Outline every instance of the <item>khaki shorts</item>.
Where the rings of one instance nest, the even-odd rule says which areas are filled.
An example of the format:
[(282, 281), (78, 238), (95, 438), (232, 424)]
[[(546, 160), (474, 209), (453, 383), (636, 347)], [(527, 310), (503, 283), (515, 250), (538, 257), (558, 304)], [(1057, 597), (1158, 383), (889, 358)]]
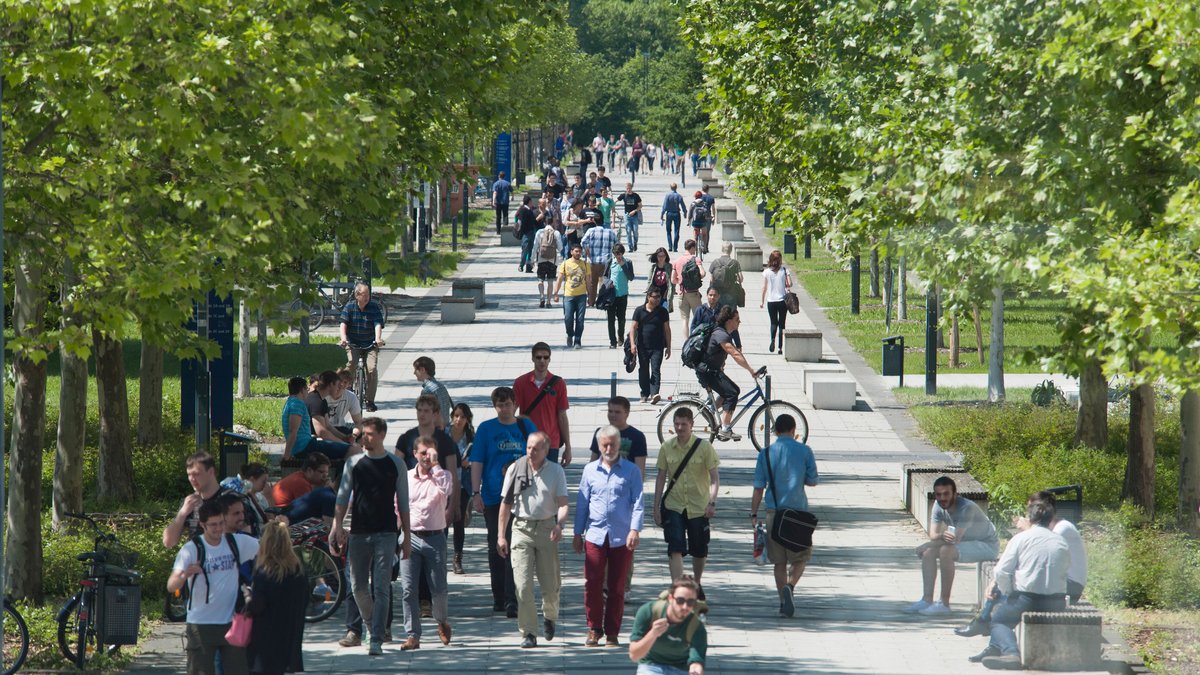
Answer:
[[(810, 560), (812, 556), (812, 547), (797, 552), (788, 550), (768, 535), (767, 540), (767, 551), (769, 560), (774, 563), (785, 561), (790, 565), (807, 564)], [(769, 532), (775, 511), (771, 510), (767, 510), (766, 521)]]

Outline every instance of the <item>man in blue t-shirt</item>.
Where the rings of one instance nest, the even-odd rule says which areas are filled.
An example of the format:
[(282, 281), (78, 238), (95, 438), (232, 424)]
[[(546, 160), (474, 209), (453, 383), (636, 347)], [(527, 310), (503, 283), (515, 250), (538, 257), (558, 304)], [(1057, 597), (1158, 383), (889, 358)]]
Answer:
[[(516, 417), (516, 397), (511, 387), (497, 387), (490, 395), (497, 417), (480, 424), (476, 431), (471, 452), (471, 467), (473, 492), (472, 509), (484, 514), (487, 531), (487, 545), (491, 587), (493, 598), (493, 611), (505, 611), (509, 619), (517, 617), (516, 588), (510, 558), (501, 556), (497, 548), (502, 483), (508, 465), (525, 455), (528, 436), (538, 429), (529, 419)], [(506, 538), (511, 540), (511, 533), (506, 533)]]
[[(777, 439), (757, 459), (753, 484), (751, 511), (752, 526), (757, 524), (759, 507), (765, 495), (766, 521), (770, 524), (776, 510), (781, 508), (808, 511), (808, 502), (805, 486), (817, 486), (819, 478), (814, 456), (810, 447), (796, 440), (797, 422), (790, 414), (781, 414), (775, 419), (774, 428)], [(793, 589), (800, 579), (812, 554), (811, 547), (797, 553), (787, 549), (768, 536), (767, 553), (774, 566), (774, 576), (780, 600), (780, 615), (788, 618), (794, 615)]]
[(496, 216), (496, 232), (500, 235), (502, 227), (508, 222), (508, 213), (512, 190), (512, 185), (506, 178), (506, 173), (502, 170), (498, 175), (498, 180), (493, 184), (492, 201)]

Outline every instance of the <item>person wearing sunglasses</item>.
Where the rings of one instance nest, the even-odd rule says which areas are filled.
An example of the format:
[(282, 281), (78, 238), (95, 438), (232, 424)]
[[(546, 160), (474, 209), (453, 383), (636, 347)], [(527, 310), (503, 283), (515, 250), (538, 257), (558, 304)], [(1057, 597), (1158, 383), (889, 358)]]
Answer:
[(629, 652), (630, 659), (638, 664), (637, 674), (642, 675), (702, 675), (704, 671), (707, 645), (706, 627), (696, 612), (699, 585), (691, 576), (683, 575), (674, 581), (670, 589), (657, 600), (646, 603), (637, 611), (630, 637)]

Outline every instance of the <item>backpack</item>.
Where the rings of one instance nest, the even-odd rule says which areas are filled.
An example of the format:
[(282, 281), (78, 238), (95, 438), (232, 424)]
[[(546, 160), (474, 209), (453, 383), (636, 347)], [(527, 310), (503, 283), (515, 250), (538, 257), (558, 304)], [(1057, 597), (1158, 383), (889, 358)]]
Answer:
[(592, 156), (590, 151), (586, 147), (581, 150), (581, 163), (592, 163)]
[(665, 294), (667, 288), (669, 285), (669, 278), (666, 270), (655, 265), (653, 275), (652, 274), (651, 286), (661, 288)]
[(694, 256), (687, 260), (681, 270), (681, 284), (685, 292), (691, 292), (699, 290), (702, 284), (701, 272)]
[(538, 250), (539, 258), (546, 260), (556, 260), (558, 252), (558, 247), (556, 243), (555, 231), (551, 228), (543, 228), (542, 235), (542, 240)]
[(611, 277), (606, 276), (601, 278), (598, 284), (594, 303), (594, 307), (601, 310), (607, 310), (615, 299), (615, 286)]
[(713, 285), (722, 293), (729, 293), (737, 284), (737, 274), (733, 259), (721, 258), (714, 262), (710, 271)]
[(684, 366), (694, 369), (704, 361), (709, 340), (715, 328), (715, 323), (705, 323), (696, 327), (689, 335), (681, 349), (681, 361)]
[[(651, 607), (651, 623), (666, 616), (667, 605), (669, 598), (669, 591), (662, 591), (659, 596), (658, 600), (654, 601)], [(695, 634), (701, 623), (696, 611), (692, 611), (688, 617), (684, 638), (685, 647), (690, 647)]]
[(693, 210), (694, 222), (709, 222), (709, 210), (707, 204), (702, 200), (697, 200), (693, 206)]
[[(233, 554), (235, 561), (235, 568), (238, 572), (239, 586), (238, 598), (235, 604), (235, 611), (241, 611), (245, 603), (244, 595), (239, 591), (244, 579), (241, 570), (241, 562), (239, 549), (234, 534), (226, 532), (224, 537)], [(190, 539), (197, 551), (197, 563), (201, 568), (206, 584), (206, 594), (205, 603), (209, 602), (209, 593), (210, 589), (208, 573), (205, 568), (206, 556), (206, 547), (203, 541), (203, 535), (197, 534)], [(194, 587), (198, 583), (194, 575), (188, 590), (187, 608), (190, 610), (192, 606), (192, 600), (195, 596)]]

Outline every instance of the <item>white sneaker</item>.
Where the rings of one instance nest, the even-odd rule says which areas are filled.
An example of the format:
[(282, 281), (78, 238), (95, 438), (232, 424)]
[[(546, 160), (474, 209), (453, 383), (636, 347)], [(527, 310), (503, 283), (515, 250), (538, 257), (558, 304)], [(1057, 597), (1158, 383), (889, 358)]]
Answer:
[(942, 615), (946, 615), (952, 613), (948, 606), (939, 601), (923, 609), (919, 610), (919, 614), (927, 616)]
[(926, 609), (932, 606), (932, 603), (922, 599), (913, 603), (902, 610), (905, 613), (909, 613), (909, 614), (921, 612)]

